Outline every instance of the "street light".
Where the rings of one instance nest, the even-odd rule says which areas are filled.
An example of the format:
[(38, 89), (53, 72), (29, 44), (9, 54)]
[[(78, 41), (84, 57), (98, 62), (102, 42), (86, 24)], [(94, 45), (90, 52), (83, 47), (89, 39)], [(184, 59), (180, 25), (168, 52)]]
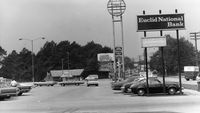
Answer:
[(32, 39), (21, 38), (18, 40), (24, 40), (31, 41), (32, 51), (32, 81), (35, 82), (34, 73), (34, 57), (33, 53), (34, 55), (33, 50), (33, 41), (40, 40), (38, 39), (43, 39), (44, 41), (45, 37), (40, 37), (35, 39), (30, 40)]

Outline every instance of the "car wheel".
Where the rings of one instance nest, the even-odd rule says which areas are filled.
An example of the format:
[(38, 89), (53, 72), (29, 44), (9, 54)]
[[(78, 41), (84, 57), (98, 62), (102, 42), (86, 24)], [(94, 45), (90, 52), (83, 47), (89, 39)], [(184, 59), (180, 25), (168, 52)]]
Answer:
[(145, 95), (145, 90), (143, 89), (138, 89), (137, 94), (139, 95), (137, 96), (141, 96)]
[(24, 93), (21, 92), (17, 95), (20, 96)]
[(187, 81), (189, 81), (188, 77), (186, 80)]
[(168, 94), (173, 95), (176, 93), (176, 89), (174, 88), (169, 88), (168, 93)]
[(196, 80), (195, 76), (193, 79), (194, 80)]
[(126, 93), (127, 93), (127, 89), (124, 89), (123, 92)]

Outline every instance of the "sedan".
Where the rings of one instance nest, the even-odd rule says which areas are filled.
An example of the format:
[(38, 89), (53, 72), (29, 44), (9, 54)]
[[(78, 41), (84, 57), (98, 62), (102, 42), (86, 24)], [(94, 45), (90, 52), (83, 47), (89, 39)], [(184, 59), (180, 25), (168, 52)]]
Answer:
[(140, 77), (141, 76), (132, 76), (130, 77), (125, 80), (119, 81), (120, 82), (115, 82), (111, 83), (111, 86), (113, 90), (121, 90), (121, 87), (126, 83), (127, 83), (131, 82)]
[(123, 84), (123, 87), (122, 85), (121, 89), (123, 93), (127, 93), (130, 88), (131, 85), (134, 84), (138, 83), (144, 79), (146, 78), (142, 77), (140, 78), (138, 78), (131, 82), (130, 82)]
[[(147, 92), (147, 86), (146, 79), (143, 80), (139, 83), (132, 84), (130, 88), (131, 88), (131, 91), (135, 94), (139, 94), (137, 95), (142, 96), (146, 94)], [(158, 79), (154, 78), (155, 79), (150, 79), (148, 80), (149, 86), (149, 93), (164, 93), (163, 90), (163, 85)], [(166, 92), (171, 95), (173, 95), (177, 93), (179, 90), (180, 92), (180, 87), (177, 83), (167, 82), (166, 81), (165, 86)]]

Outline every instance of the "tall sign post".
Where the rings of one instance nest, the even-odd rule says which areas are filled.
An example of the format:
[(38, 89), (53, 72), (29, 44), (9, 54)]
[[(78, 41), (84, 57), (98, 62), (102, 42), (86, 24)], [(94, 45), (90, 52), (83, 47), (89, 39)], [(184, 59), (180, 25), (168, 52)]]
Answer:
[[(162, 60), (162, 64), (163, 78), (163, 92), (166, 93), (165, 80), (165, 64), (164, 60), (165, 62), (164, 57), (164, 47), (160, 47), (161, 54)], [(160, 32), (160, 36), (163, 36), (163, 33), (161, 29)], [(163, 13), (161, 12), (163, 11), (159, 10), (159, 14)]]
[(124, 0), (109, 0), (107, 6), (108, 12), (110, 13), (112, 17), (113, 27), (113, 44), (114, 48), (113, 46), (114, 58), (115, 58), (114, 63), (114, 73), (116, 77), (116, 55), (115, 46), (116, 48), (115, 44), (116, 46), (115, 42), (116, 44), (115, 37), (115, 25), (116, 23), (120, 23), (121, 25), (121, 35), (122, 41), (121, 39), (122, 43), (122, 69), (123, 77), (125, 77), (125, 73), (124, 60), (124, 40), (123, 25), (123, 21), (122, 16), (124, 13), (126, 8), (126, 4), (125, 4)]
[[(179, 34), (179, 30), (184, 30), (185, 28), (184, 14), (182, 13), (177, 13), (177, 10), (175, 10), (175, 14), (161, 14), (161, 9), (159, 12), (159, 15), (145, 15), (145, 11), (143, 11), (143, 15), (138, 15), (137, 18), (137, 22), (138, 32), (144, 32), (144, 37), (146, 37), (146, 32), (149, 31), (160, 31), (160, 36), (164, 35), (163, 34), (163, 30), (176, 30), (177, 37), (178, 59), (178, 71), (180, 87), (182, 88), (181, 77), (180, 68), (180, 57)], [(148, 72), (147, 55), (147, 46), (145, 46), (145, 51), (146, 65), (146, 69), (147, 87), (147, 95), (148, 93)], [(160, 45), (155, 47), (161, 47), (161, 51), (162, 57), (163, 73), (165, 70), (164, 63), (163, 46), (162, 48)], [(165, 74), (163, 74), (163, 89), (165, 93)], [(182, 94), (182, 89), (180, 90), (180, 94)], [(152, 42), (150, 43), (156, 42), (151, 40)]]

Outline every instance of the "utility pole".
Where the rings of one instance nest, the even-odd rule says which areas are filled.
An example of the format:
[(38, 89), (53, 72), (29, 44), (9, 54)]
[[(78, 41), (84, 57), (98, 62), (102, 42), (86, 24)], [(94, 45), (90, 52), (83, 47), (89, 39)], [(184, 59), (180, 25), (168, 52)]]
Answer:
[(199, 66), (198, 61), (198, 53), (197, 44), (197, 40), (200, 39), (200, 38), (197, 37), (200, 37), (200, 32), (192, 32), (191, 34), (190, 32), (190, 37), (195, 37), (190, 39), (194, 39), (195, 41), (195, 46), (196, 60), (196, 66)]

